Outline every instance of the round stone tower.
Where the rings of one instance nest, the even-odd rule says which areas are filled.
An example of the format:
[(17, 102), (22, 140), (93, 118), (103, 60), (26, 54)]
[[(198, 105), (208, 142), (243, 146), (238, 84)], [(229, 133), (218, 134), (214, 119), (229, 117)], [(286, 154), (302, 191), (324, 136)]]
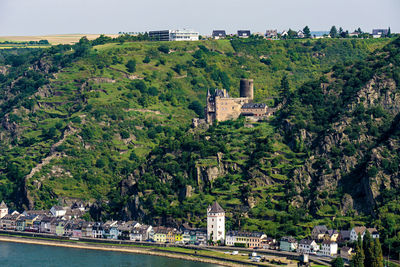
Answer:
[(253, 100), (253, 79), (241, 79), (240, 82), (240, 97), (248, 98), (252, 100)]

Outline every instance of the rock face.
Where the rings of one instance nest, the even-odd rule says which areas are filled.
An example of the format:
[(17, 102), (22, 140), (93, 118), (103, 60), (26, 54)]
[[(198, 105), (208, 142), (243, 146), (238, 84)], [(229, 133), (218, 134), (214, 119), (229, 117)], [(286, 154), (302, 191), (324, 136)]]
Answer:
[[(390, 185), (399, 185), (399, 176), (395, 174), (390, 176), (380, 172), (372, 177), (368, 172), (371, 166), (379, 166), (381, 159), (382, 147), (375, 147), (381, 143), (384, 137), (371, 133), (371, 126), (387, 130), (387, 117), (393, 119), (400, 111), (400, 93), (396, 88), (395, 81), (384, 76), (374, 76), (358, 93), (355, 99), (347, 108), (347, 112), (337, 121), (331, 125), (331, 129), (324, 135), (317, 138), (302, 130), (297, 138), (309, 144), (317, 141), (311, 156), (301, 168), (295, 171), (295, 179), (300, 186), (298, 192), (311, 185), (319, 192), (326, 191), (330, 192), (335, 191), (338, 186), (344, 187), (346, 192), (342, 200), (343, 209), (344, 213), (353, 207), (360, 210), (366, 209), (371, 212), (376, 203), (376, 199), (383, 188), (390, 188)], [(375, 112), (369, 112), (369, 117), (361, 119), (356, 115), (360, 109), (368, 111), (382, 109), (387, 116), (383, 117)], [(392, 140), (392, 150), (398, 147), (397, 142)], [(340, 152), (344, 155), (336, 156)]]

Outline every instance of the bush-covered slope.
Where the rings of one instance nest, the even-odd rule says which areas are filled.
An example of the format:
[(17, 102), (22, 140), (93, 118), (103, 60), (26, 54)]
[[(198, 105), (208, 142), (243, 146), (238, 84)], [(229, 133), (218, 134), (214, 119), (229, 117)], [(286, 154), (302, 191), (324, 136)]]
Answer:
[[(363, 195), (353, 195), (331, 181), (347, 182), (352, 168), (364, 162), (375, 162), (377, 176), (389, 176), (381, 170), (381, 166), (392, 166), (390, 160), (395, 153), (391, 147), (393, 121), (398, 103), (396, 91), (398, 87), (398, 40), (386, 46), (390, 39), (297, 41), (237, 40), (162, 43), (154, 42), (97, 43), (83, 39), (75, 46), (56, 46), (45, 50), (23, 51), (0, 51), (1, 112), (2, 116), (0, 135), (0, 190), (1, 196), (16, 207), (47, 208), (56, 203), (78, 198), (93, 204), (92, 217), (138, 218), (148, 222), (178, 225), (184, 220), (198, 226), (204, 225), (205, 206), (216, 198), (228, 210), (228, 227), (264, 230), (275, 236), (286, 234), (305, 235), (313, 224), (321, 222), (337, 227), (345, 227), (358, 221), (369, 221), (367, 214), (374, 214), (357, 205), (357, 198), (364, 199)], [(201, 115), (207, 89), (221, 87), (229, 89), (231, 94), (237, 97), (239, 81), (243, 77), (254, 78), (256, 100), (276, 104), (286, 97), (286, 104), (280, 115), (271, 122), (249, 123), (242, 120), (222, 123), (208, 129), (190, 129), (191, 118)], [(324, 152), (319, 151), (328, 147), (321, 142), (334, 131), (345, 132), (347, 138), (335, 137), (335, 144)], [(375, 190), (382, 197), (374, 196), (377, 207), (385, 207), (387, 191)], [(346, 212), (342, 199), (356, 203)], [(340, 179), (332, 178), (336, 163), (339, 167)], [(367, 141), (361, 145), (353, 141), (359, 136)], [(343, 168), (346, 158), (353, 165)], [(395, 177), (398, 170), (393, 169), (390, 177)], [(380, 156), (373, 157), (374, 146)], [(376, 92), (376, 97), (371, 99), (370, 92)]]

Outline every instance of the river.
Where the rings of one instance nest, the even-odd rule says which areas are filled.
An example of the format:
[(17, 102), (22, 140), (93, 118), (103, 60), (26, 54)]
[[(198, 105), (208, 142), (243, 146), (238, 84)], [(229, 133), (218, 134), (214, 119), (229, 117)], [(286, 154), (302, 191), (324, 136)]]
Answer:
[(0, 266), (26, 266), (33, 267), (52, 266), (50, 267), (66, 266), (70, 267), (75, 266), (91, 266), (95, 267), (102, 266), (127, 266), (131, 267), (142, 266), (181, 267), (216, 267), (217, 265), (169, 258), (156, 256), (143, 255), (128, 253), (69, 248), (18, 243), (0, 242)]

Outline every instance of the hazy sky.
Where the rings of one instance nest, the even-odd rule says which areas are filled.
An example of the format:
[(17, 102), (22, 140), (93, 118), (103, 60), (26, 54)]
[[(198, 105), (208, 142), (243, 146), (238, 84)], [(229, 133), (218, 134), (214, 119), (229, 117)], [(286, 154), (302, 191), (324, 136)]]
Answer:
[(351, 31), (359, 27), (364, 31), (370, 32), (373, 28), (384, 28), (391, 27), (392, 32), (400, 32), (400, 0), (239, 0), (114, 0), (0, 0), (0, 35), (38, 35), (64, 33), (117, 33), (121, 31), (145, 31), (157, 29), (173, 29), (188, 28), (197, 30), (203, 34), (210, 34), (213, 29), (224, 29), (228, 32), (234, 32), (238, 29), (246, 29), (263, 32), (267, 29), (276, 29), (280, 31), (289, 27), (296, 30), (308, 25), (311, 30), (329, 30), (332, 25), (340, 26)]

